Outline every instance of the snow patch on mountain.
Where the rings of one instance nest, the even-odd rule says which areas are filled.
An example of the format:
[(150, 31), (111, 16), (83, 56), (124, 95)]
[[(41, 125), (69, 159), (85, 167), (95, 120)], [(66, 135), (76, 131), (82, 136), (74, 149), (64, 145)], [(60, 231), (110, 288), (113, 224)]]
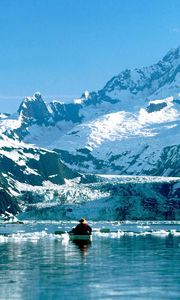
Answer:
[[(176, 144), (179, 139), (180, 112), (174, 105), (174, 98), (173, 97), (160, 100), (150, 101), (149, 105), (157, 105), (160, 103), (167, 103), (164, 107), (159, 110), (148, 113), (147, 109), (141, 108), (136, 114), (123, 111), (107, 114), (92, 121), (78, 125), (71, 130), (66, 134), (55, 141), (52, 138), (52, 143), (49, 145), (51, 149), (60, 149), (74, 153), (79, 149), (83, 149), (84, 148), (90, 150), (92, 155), (93, 155), (98, 159), (106, 160), (108, 156), (131, 151), (134, 152), (134, 156), (139, 153), (141, 153), (143, 148), (148, 148), (152, 153), (147, 153), (146, 151), (146, 156), (150, 158), (155, 156), (151, 154), (156, 153), (159, 157), (158, 153), (166, 146), (170, 146)], [(123, 154), (120, 160), (124, 159)]]
[(51, 147), (52, 141), (58, 140), (60, 138), (74, 127), (74, 124), (70, 121), (64, 122), (66, 121), (60, 121), (54, 126), (47, 126), (43, 125), (41, 126), (37, 125), (33, 125), (29, 128), (28, 135), (25, 136), (24, 141), (24, 142), (30, 144), (28, 143), (33, 144), (37, 146), (46, 148), (51, 150), (53, 149), (52, 145)]

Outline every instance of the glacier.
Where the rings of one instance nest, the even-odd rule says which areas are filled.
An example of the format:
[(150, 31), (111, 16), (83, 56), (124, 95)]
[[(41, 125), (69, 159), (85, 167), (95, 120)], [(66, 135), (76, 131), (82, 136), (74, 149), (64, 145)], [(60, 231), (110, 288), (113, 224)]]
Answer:
[(18, 217), (21, 219), (42, 220), (77, 220), (84, 216), (93, 221), (104, 220), (108, 221), (113, 220), (180, 220), (180, 204), (179, 200), (180, 190), (180, 178), (159, 177), (147, 176), (135, 176), (97, 175), (92, 178), (66, 180), (65, 185), (56, 185), (46, 182), (43, 187), (36, 187), (26, 186), (21, 186), (22, 196), (21, 204), (25, 206), (24, 212), (21, 212)]

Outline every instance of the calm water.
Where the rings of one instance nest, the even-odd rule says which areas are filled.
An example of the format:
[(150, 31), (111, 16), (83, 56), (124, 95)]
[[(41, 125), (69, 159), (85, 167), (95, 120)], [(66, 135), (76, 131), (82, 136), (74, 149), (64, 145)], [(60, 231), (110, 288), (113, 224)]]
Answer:
[(161, 299), (180, 299), (180, 236), (167, 235), (163, 236), (143, 235), (126, 235), (118, 237), (113, 237), (107, 234), (98, 235), (94, 235), (91, 245), (77, 245), (65, 238), (57, 237), (48, 234), (36, 239), (9, 238), (5, 241), (0, 243), (0, 299), (4, 300), (21, 299), (30, 300), (43, 299), (79, 299)]

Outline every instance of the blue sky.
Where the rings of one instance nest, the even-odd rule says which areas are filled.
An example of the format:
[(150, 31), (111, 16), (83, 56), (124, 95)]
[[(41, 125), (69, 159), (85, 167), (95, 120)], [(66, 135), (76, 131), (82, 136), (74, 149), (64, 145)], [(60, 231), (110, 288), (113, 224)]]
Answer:
[(180, 0), (174, 0), (55, 0), (0, 0), (0, 112), (6, 111), (13, 112), (17, 110), (19, 104), (23, 97), (31, 95), (36, 91), (40, 91), (46, 100), (53, 99), (66, 101), (71, 98), (78, 97), (86, 90), (92, 91), (102, 88), (109, 79), (124, 69), (145, 66), (155, 63), (165, 55), (167, 51), (180, 45)]

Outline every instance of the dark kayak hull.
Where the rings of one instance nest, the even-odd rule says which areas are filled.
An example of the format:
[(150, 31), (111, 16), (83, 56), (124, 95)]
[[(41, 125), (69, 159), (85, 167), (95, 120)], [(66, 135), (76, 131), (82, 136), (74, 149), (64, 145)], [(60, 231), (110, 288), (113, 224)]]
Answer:
[(85, 241), (91, 241), (92, 239), (92, 235), (79, 235), (70, 233), (69, 236), (70, 240), (77, 241), (82, 241), (80, 240)]

